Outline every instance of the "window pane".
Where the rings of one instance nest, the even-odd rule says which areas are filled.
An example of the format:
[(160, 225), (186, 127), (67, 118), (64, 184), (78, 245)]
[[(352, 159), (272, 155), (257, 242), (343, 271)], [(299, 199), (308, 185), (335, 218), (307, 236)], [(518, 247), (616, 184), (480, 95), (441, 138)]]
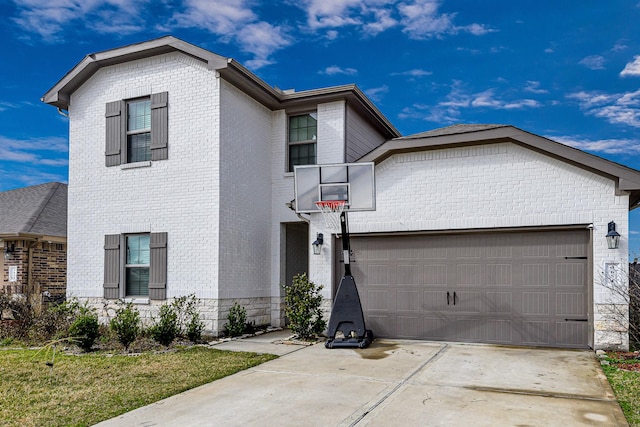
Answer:
[(149, 247), (150, 239), (150, 235), (134, 235), (132, 236), (127, 236), (127, 251), (126, 264), (133, 265), (149, 265), (150, 261), (150, 251)]
[(316, 164), (316, 143), (311, 143), (309, 144), (298, 144), (289, 146), (289, 171), (293, 171), (293, 166), (297, 165)]
[(149, 267), (130, 267), (126, 269), (126, 296), (148, 296), (149, 294), (148, 288), (149, 280)]
[(151, 125), (151, 121), (150, 100), (132, 101), (128, 103), (128, 126), (127, 130), (130, 131), (150, 129)]
[(128, 135), (127, 140), (128, 138), (127, 145), (128, 145), (127, 160), (130, 163), (146, 161), (151, 159), (151, 152), (150, 148), (151, 138), (151, 132), (132, 135)]
[(315, 113), (299, 116), (294, 116), (289, 118), (289, 142), (307, 141), (316, 140), (317, 138), (317, 114)]
[(299, 132), (298, 129), (290, 129), (289, 132), (289, 141), (292, 142), (296, 142), (300, 140), (299, 136)]

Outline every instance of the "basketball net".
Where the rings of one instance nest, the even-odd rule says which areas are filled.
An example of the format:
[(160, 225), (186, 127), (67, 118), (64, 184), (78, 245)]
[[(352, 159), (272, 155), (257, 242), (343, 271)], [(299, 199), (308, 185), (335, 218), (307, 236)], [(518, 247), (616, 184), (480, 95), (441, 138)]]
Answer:
[(332, 200), (328, 201), (319, 201), (314, 203), (322, 213), (324, 218), (326, 227), (329, 229), (337, 232), (341, 230), (340, 216), (344, 209), (346, 205), (346, 201), (342, 200)]

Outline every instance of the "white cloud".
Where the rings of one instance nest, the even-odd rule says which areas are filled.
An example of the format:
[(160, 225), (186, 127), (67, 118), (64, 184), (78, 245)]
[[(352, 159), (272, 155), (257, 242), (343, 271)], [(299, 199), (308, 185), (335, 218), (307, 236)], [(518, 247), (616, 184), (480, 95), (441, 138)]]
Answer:
[(19, 104), (18, 104), (11, 102), (0, 101), (0, 112), (5, 111), (9, 109), (15, 109), (19, 108)]
[(626, 64), (624, 69), (620, 72), (620, 76), (625, 77), (630, 77), (628, 76), (635, 77), (640, 76), (640, 55), (634, 57), (634, 60)]
[(524, 90), (531, 93), (538, 94), (543, 94), (548, 93), (548, 90), (542, 89), (540, 87), (540, 82), (538, 81), (527, 81), (527, 83)]
[(586, 57), (579, 61), (579, 65), (580, 64), (590, 69), (595, 70), (600, 70), (604, 69), (605, 58), (599, 55), (592, 55)]
[(396, 76), (396, 75), (400, 76), (419, 77), (424, 77), (429, 76), (433, 74), (432, 72), (420, 69), (413, 69), (408, 71), (398, 72), (393, 73), (390, 75)]
[(185, 28), (200, 28), (218, 36), (225, 42), (235, 41), (243, 51), (253, 54), (253, 58), (245, 63), (249, 68), (257, 69), (274, 62), (268, 58), (275, 52), (291, 44), (291, 40), (286, 27), (272, 24), (260, 20), (250, 7), (253, 3), (248, 0), (187, 0), (185, 9), (174, 14), (167, 25), (168, 28), (174, 27)]
[(81, 1), (67, 0), (15, 0), (17, 11), (17, 17), (12, 20), (26, 31), (40, 35), (43, 40), (50, 42), (57, 42), (63, 38), (62, 33), (64, 28), (75, 22), (83, 22), (87, 27), (102, 33), (130, 33), (140, 31), (140, 12), (144, 7), (148, 0), (137, 1), (131, 0), (85, 0)]
[(336, 75), (340, 74), (347, 75), (352, 75), (357, 74), (357, 70), (353, 68), (342, 68), (338, 66), (334, 65), (332, 65), (319, 72), (319, 74), (332, 75)]
[(375, 88), (371, 88), (366, 90), (364, 90), (364, 93), (371, 99), (375, 102), (380, 102), (384, 94), (388, 93), (389, 89), (387, 85), (383, 85), (383, 86)]
[(636, 155), (640, 154), (640, 140), (620, 139), (609, 139), (597, 140), (579, 139), (569, 136), (546, 136), (548, 138), (566, 145), (586, 151), (594, 152), (598, 152), (610, 154), (625, 154)]
[[(37, 138), (22, 140), (7, 138), (0, 135), (0, 161), (39, 164), (53, 166), (62, 166), (67, 164), (66, 155), (68, 151), (68, 143), (66, 138), (55, 137), (47, 138)], [(48, 152), (45, 157), (44, 152)]]
[(369, 22), (364, 25), (363, 28), (366, 33), (371, 35), (375, 35), (395, 26), (398, 24), (398, 21), (391, 16), (392, 11), (385, 9), (373, 9), (372, 12), (375, 18), (374, 22)]
[(174, 14), (172, 20), (173, 24), (178, 27), (191, 28), (199, 28), (204, 29), (212, 33), (225, 36), (230, 36), (240, 29), (243, 24), (254, 22), (257, 18), (245, 0), (186, 0), (184, 10)]
[(466, 90), (463, 83), (457, 80), (452, 82), (450, 91), (443, 100), (434, 105), (415, 104), (410, 107), (404, 108), (398, 117), (402, 119), (409, 118), (420, 118), (428, 121), (440, 123), (451, 123), (458, 122), (462, 114), (462, 110), (476, 108), (498, 110), (511, 110), (533, 108), (538, 108), (542, 105), (537, 101), (529, 98), (508, 100), (495, 96), (495, 89), (488, 89), (481, 92), (471, 93)]
[(623, 41), (619, 41), (613, 46), (611, 50), (614, 52), (617, 52), (622, 51), (627, 49), (628, 47)]
[(633, 127), (640, 128), (640, 90), (618, 94), (609, 94), (595, 91), (591, 92), (583, 91), (567, 95), (567, 98), (577, 100), (581, 109), (590, 115), (604, 119), (613, 124), (621, 124)]
[(473, 23), (465, 25), (458, 25), (454, 24), (455, 13), (438, 13), (441, 0), (301, 0), (297, 5), (307, 13), (307, 27), (312, 31), (328, 28), (332, 29), (352, 26), (362, 30), (364, 34), (372, 36), (398, 26), (411, 38), (422, 39), (464, 32), (479, 36), (495, 31), (480, 23)]
[(470, 107), (481, 108), (502, 109), (507, 110), (529, 108), (536, 108), (541, 106), (539, 102), (531, 99), (520, 99), (507, 101), (505, 100), (496, 98), (494, 94), (494, 89), (489, 89), (479, 93), (475, 94), (470, 97)]
[(361, 21), (350, 16), (350, 9), (360, 5), (361, 0), (307, 0), (300, 3), (305, 7), (307, 14), (307, 23), (311, 29), (316, 29), (328, 27), (332, 28), (350, 25), (360, 24)]
[(243, 50), (251, 53), (256, 57), (245, 64), (249, 67), (259, 68), (272, 62), (268, 58), (272, 53), (289, 45), (291, 41), (284, 28), (279, 26), (273, 26), (266, 22), (263, 21), (247, 25), (242, 28), (237, 35), (237, 39)]

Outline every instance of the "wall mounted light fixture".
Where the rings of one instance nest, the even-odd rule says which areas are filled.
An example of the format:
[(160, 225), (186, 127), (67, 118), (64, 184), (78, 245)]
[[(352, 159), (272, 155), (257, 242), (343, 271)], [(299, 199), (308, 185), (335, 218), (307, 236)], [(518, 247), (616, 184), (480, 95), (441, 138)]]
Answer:
[(315, 255), (319, 255), (321, 254), (321, 250), (323, 243), (323, 234), (321, 233), (317, 233), (317, 237), (315, 241), (312, 243), (314, 256)]
[(608, 232), (606, 236), (608, 248), (611, 249), (618, 249), (619, 245), (620, 235), (616, 230), (615, 223), (616, 222), (612, 221), (608, 223)]
[(15, 243), (6, 242), (4, 245), (4, 256), (5, 260), (8, 260), (15, 251)]

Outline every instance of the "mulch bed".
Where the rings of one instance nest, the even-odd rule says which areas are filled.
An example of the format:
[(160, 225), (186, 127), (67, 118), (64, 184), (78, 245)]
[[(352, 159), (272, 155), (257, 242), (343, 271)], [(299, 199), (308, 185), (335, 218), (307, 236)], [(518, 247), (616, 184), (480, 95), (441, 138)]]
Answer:
[(617, 368), (624, 370), (631, 371), (640, 372), (640, 352), (613, 352), (609, 355), (611, 359), (616, 360), (610, 363)]

